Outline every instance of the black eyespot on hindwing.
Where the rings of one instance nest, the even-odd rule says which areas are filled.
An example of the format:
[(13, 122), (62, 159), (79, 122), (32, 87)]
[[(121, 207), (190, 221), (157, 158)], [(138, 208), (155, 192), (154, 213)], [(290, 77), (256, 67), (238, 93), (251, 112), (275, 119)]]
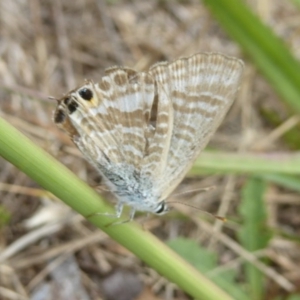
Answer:
[(78, 107), (78, 103), (77, 103), (73, 100), (69, 102), (67, 106), (70, 114), (71, 114), (76, 111), (76, 110)]
[(93, 92), (88, 88), (83, 88), (79, 91), (79, 95), (85, 100), (90, 101), (93, 97)]
[(57, 123), (63, 123), (66, 117), (66, 116), (63, 110), (62, 109), (58, 109), (55, 113), (54, 118), (54, 122)]

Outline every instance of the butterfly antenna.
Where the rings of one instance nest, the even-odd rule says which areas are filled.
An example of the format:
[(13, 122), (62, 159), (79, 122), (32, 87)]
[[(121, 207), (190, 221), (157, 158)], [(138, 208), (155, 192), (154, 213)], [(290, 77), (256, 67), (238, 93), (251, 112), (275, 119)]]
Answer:
[(200, 188), (186, 191), (174, 194), (172, 195), (174, 196), (178, 196), (191, 193), (196, 192), (200, 192), (198, 191), (205, 192), (215, 189), (215, 186), (209, 186), (211, 187)]
[(58, 99), (52, 96), (48, 96), (48, 99), (52, 101), (57, 101), (58, 103)]
[(224, 222), (225, 222), (228, 220), (224, 217), (220, 217), (222, 216), (215, 215), (203, 210), (198, 208), (198, 207), (191, 205), (178, 201), (169, 201), (165, 203), (168, 203), (166, 204), (173, 203), (180, 204), (193, 208), (206, 214), (216, 219), (220, 220)]

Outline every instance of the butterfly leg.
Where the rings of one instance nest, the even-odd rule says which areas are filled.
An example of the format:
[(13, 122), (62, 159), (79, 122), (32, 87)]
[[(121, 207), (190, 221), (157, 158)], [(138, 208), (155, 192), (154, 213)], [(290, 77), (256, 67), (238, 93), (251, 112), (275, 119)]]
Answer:
[(117, 218), (120, 218), (123, 210), (124, 205), (120, 202), (115, 206), (115, 215), (113, 215)]
[(136, 210), (132, 207), (130, 211), (130, 215), (128, 220), (126, 221), (128, 222), (133, 221), (135, 214)]
[[(121, 221), (113, 222), (107, 225), (107, 227), (113, 225), (119, 225), (127, 223), (132, 221), (134, 218), (136, 210), (133, 208), (131, 208), (130, 215), (128, 219), (127, 220)], [(122, 208), (123, 210), (123, 207)], [(116, 213), (117, 215), (117, 212)], [(120, 214), (121, 216), (121, 213)]]

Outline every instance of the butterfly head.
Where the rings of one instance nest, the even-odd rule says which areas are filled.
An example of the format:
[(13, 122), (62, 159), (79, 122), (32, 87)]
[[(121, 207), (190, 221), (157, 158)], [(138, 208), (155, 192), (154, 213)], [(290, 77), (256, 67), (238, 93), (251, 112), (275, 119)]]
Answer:
[(161, 215), (166, 214), (169, 210), (169, 208), (165, 201), (162, 201), (158, 203), (154, 211), (153, 212), (157, 215)]

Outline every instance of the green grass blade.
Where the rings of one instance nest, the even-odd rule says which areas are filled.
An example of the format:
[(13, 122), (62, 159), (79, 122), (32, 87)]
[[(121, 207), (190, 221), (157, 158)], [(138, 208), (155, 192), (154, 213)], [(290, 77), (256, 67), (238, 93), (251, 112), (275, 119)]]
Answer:
[[(95, 191), (90, 188), (65, 167), (58, 162), (52, 157), (34, 144), (28, 139), (5, 121), (0, 118), (0, 156), (9, 161), (47, 190), (51, 192), (84, 216), (97, 212), (110, 212), (111, 208), (104, 203)], [(158, 272), (176, 284), (183, 290), (192, 296), (197, 299), (232, 299), (229, 296), (190, 265), (179, 256), (150, 233), (142, 229), (138, 225), (133, 222), (117, 226), (104, 227), (108, 224), (112, 222), (112, 219), (101, 216), (95, 216), (89, 219), (94, 224), (136, 255)]]
[[(244, 248), (252, 252), (266, 248), (271, 237), (271, 232), (266, 227), (266, 213), (264, 200), (264, 196), (266, 185), (263, 180), (255, 178), (250, 178), (247, 182), (242, 191), (242, 200), (239, 209), (240, 213), (243, 217), (243, 223), (239, 232), (239, 239)], [(265, 299), (264, 290), (264, 275), (254, 266), (250, 263), (245, 263), (245, 268), (246, 280), (249, 286), (250, 299)]]
[(300, 192), (300, 178), (295, 176), (286, 175), (278, 174), (258, 174), (255, 176), (265, 180), (276, 184), (279, 186), (289, 189), (293, 191)]
[(299, 10), (300, 8), (300, 0), (293, 0), (294, 3), (297, 7), (298, 5)]
[(204, 174), (217, 172), (222, 173), (237, 173), (260, 174), (264, 173), (293, 174), (300, 175), (300, 153), (268, 153), (264, 154), (250, 153), (225, 153), (209, 151), (204, 151), (194, 165), (189, 174)]
[(256, 15), (245, 5), (243, 1), (237, 0), (226, 1), (220, 0), (209, 1), (205, 0), (204, 2), (221, 24), (224, 29), (235, 39), (239, 42), (243, 49), (251, 58), (266, 77), (272, 85), (275, 90), (281, 95), (283, 99), (293, 110), (300, 111), (300, 63), (293, 56), (285, 45), (272, 31), (272, 30), (262, 23)]
[(213, 281), (221, 287), (231, 295), (235, 299), (244, 300), (248, 300), (250, 299), (243, 289), (242, 285), (236, 285), (236, 279), (239, 275), (238, 269), (234, 269), (226, 270), (218, 274), (210, 275), (210, 272), (215, 270), (218, 266), (218, 258), (216, 253), (203, 248), (194, 240), (181, 237), (176, 237), (178, 238), (168, 241), (168, 244), (171, 248), (188, 261), (197, 269), (201, 272), (208, 275), (212, 281)]

